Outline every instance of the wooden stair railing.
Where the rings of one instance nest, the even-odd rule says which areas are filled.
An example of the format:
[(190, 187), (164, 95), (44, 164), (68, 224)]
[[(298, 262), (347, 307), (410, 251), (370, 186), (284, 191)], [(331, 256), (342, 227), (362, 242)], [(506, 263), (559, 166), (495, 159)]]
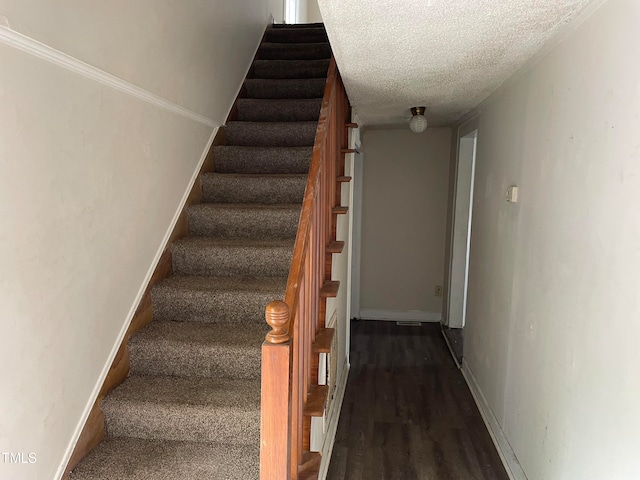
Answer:
[(345, 181), (344, 158), (347, 152), (347, 129), (356, 126), (348, 122), (349, 111), (348, 98), (333, 58), (329, 68), (311, 162), (284, 300), (271, 302), (266, 309), (266, 320), (271, 328), (262, 347), (262, 371), (260, 473), (260, 480), (303, 480), (317, 478), (320, 461), (320, 453), (310, 452), (310, 435), (311, 417), (323, 415), (328, 391), (326, 386), (318, 385), (318, 369), (319, 353), (330, 351), (334, 330), (325, 328), (326, 299), (337, 295), (339, 284), (331, 279), (331, 254), (340, 252), (344, 243), (336, 240), (337, 215), (346, 213), (346, 207), (341, 206), (341, 184)]

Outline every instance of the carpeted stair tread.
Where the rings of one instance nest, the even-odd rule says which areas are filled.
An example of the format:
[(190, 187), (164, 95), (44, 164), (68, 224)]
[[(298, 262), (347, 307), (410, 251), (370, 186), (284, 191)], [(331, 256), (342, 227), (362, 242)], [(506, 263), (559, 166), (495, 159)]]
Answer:
[(267, 28), (265, 38), (266, 42), (283, 43), (329, 42), (326, 31), (324, 27), (293, 27), (285, 29), (279, 28)]
[(187, 237), (173, 243), (171, 250), (174, 273), (179, 275), (212, 276), (226, 277), (231, 276), (256, 277), (287, 276), (290, 266), (294, 243), (293, 239), (282, 240), (224, 239), (219, 239), (207, 237)]
[(318, 59), (316, 60), (255, 60), (253, 64), (253, 78), (266, 79), (322, 78), (326, 80), (329, 64), (329, 59)]
[(326, 82), (326, 78), (287, 79), (257, 79), (246, 79), (244, 83), (246, 90), (246, 96), (249, 98), (263, 98), (270, 99), (293, 98), (322, 98)]
[(281, 146), (284, 147), (313, 146), (317, 127), (317, 121), (295, 122), (228, 122), (225, 129), (227, 145), (248, 146), (273, 147)]
[(111, 438), (101, 443), (71, 474), (70, 480), (193, 480), (199, 479), (216, 480), (259, 480), (259, 445), (229, 445), (214, 443), (150, 440), (131, 438)]
[(165, 376), (131, 376), (101, 401), (101, 407), (105, 415), (107, 434), (111, 437), (129, 437), (162, 440), (195, 441), (254, 445), (258, 445), (260, 418), (260, 380), (249, 380), (200, 378), (192, 377), (188, 378)]
[(209, 173), (202, 175), (201, 180), (203, 201), (214, 203), (251, 203), (274, 204), (285, 204), (302, 203), (307, 179), (307, 175), (303, 174), (242, 174)]
[(152, 321), (129, 340), (131, 375), (167, 375), (183, 377), (205, 377), (251, 379), (260, 379), (261, 345), (269, 328), (267, 324), (244, 325), (240, 328), (235, 328), (226, 324), (203, 323), (170, 321)]
[(187, 210), (189, 234), (193, 236), (200, 236), (230, 238), (282, 239), (295, 238), (301, 209), (301, 204), (284, 204), (274, 205), (252, 204), (203, 203), (189, 206)]
[(284, 296), (286, 277), (262, 277), (258, 278), (226, 277), (180, 276), (174, 275), (153, 286), (152, 299), (154, 319), (158, 321), (175, 320), (212, 323), (261, 324), (265, 322), (264, 309), (269, 302)]
[(263, 42), (259, 47), (256, 58), (260, 59), (280, 60), (329, 59), (331, 56), (331, 49), (329, 43), (325, 42), (311, 43), (277, 43)]
[(301, 122), (310, 121), (317, 122), (319, 117), (322, 100), (321, 98), (313, 99), (238, 99), (237, 103), (238, 113), (238, 120), (242, 122)]
[(215, 171), (221, 173), (275, 174), (307, 174), (311, 163), (313, 147), (254, 147), (232, 146), (214, 146)]

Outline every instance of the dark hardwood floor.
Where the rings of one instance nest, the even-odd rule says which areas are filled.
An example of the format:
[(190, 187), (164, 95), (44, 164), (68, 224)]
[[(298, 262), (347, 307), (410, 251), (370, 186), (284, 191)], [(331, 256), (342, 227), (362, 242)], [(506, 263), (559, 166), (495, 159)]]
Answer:
[(439, 324), (424, 324), (420, 327), (398, 326), (394, 322), (352, 321), (351, 351), (351, 368), (327, 480), (509, 480), (461, 372), (457, 368), (446, 346)]

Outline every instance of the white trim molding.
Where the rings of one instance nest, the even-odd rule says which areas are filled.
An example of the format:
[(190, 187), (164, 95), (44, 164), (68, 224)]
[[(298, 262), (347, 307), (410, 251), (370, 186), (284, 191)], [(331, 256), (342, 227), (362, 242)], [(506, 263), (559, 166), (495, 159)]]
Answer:
[(360, 319), (365, 320), (400, 321), (440, 322), (442, 319), (442, 313), (438, 312), (433, 312), (418, 310), (388, 310), (366, 309), (360, 309)]
[(321, 453), (321, 461), (319, 469), (318, 480), (326, 480), (331, 458), (341, 411), (347, 384), (349, 369), (349, 363), (345, 361), (341, 376), (341, 380), (336, 390), (336, 395), (333, 401), (332, 413), (324, 440)]
[(9, 28), (7, 22), (0, 22), (0, 42), (41, 59), (108, 86), (122, 92), (135, 97), (164, 109), (214, 128), (222, 125), (208, 118), (150, 92), (144, 89), (62, 52)]
[(516, 456), (492, 410), (489, 406), (476, 380), (465, 359), (463, 359), (461, 370), (492, 439), (508, 475), (510, 480), (528, 480)]

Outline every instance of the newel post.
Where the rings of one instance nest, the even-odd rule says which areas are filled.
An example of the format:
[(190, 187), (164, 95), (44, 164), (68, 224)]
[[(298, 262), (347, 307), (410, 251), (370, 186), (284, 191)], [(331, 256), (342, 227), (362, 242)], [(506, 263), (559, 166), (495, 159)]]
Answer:
[(260, 470), (260, 480), (290, 480), (290, 468), (291, 448), (289, 439), (291, 422), (290, 415), (290, 379), (291, 341), (288, 330), (290, 312), (287, 303), (280, 301), (273, 301), (266, 308), (266, 321), (272, 329), (267, 335), (262, 347), (261, 406)]

